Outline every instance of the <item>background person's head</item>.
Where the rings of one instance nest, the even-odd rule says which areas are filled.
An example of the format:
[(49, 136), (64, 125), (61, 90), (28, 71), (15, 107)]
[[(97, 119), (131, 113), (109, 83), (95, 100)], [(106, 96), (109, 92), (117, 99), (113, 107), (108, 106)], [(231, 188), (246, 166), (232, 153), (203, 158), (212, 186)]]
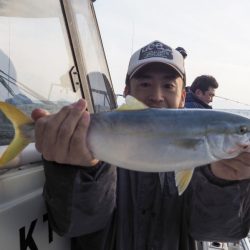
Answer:
[(205, 103), (208, 104), (213, 101), (213, 97), (215, 96), (215, 89), (217, 89), (219, 85), (215, 78), (213, 76), (207, 75), (201, 75), (194, 80), (190, 87), (190, 89), (195, 95), (198, 98)]
[(185, 96), (185, 77), (184, 58), (180, 52), (158, 41), (154, 41), (134, 53), (131, 57), (126, 78), (126, 85), (124, 93), (126, 95), (130, 94), (147, 105), (151, 107), (181, 108), (184, 106)]

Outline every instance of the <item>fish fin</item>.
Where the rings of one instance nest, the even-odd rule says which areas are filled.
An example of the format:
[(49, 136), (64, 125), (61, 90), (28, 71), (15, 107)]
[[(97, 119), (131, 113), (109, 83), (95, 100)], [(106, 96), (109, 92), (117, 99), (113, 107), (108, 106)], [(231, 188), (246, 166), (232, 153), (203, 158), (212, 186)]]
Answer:
[(0, 102), (0, 109), (11, 122), (13, 125), (18, 127), (18, 126), (30, 123), (33, 123), (33, 120), (27, 115), (19, 109), (13, 105), (4, 102)]
[(0, 159), (0, 167), (6, 165), (6, 164), (17, 156), (30, 142), (28, 139), (24, 138), (20, 138), (20, 136), (16, 136), (15, 134), (15, 136), (11, 143), (4, 152), (1, 156)]
[(126, 103), (121, 105), (121, 106), (116, 109), (117, 111), (134, 110), (139, 110), (148, 109), (149, 107), (138, 100), (134, 97), (129, 95), (127, 95), (125, 100), (126, 102)]
[(191, 180), (193, 173), (193, 169), (191, 170), (185, 170), (179, 171), (175, 171), (175, 177), (176, 187), (177, 185), (179, 195), (182, 195), (184, 191), (185, 191), (189, 184)]
[(20, 127), (24, 125), (33, 123), (32, 119), (30, 117), (14, 106), (10, 104), (4, 102), (0, 102), (0, 111), (2, 111), (6, 117), (10, 120), (13, 125), (15, 131), (15, 135), (8, 147), (1, 156), (0, 161), (0, 166), (2, 166), (6, 164), (17, 156), (31, 141), (26, 137), (20, 128)]

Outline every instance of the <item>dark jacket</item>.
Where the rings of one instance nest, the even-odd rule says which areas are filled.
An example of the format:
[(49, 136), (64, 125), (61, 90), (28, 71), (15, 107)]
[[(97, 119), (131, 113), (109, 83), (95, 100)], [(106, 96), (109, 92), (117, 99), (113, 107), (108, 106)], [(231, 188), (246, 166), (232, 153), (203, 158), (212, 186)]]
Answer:
[(187, 88), (187, 92), (185, 102), (185, 107), (188, 108), (195, 108), (208, 109), (212, 109), (212, 107), (195, 96), (195, 95), (191, 90)]
[(236, 241), (248, 235), (250, 212), (250, 188), (249, 181), (224, 181), (213, 176), (209, 166), (196, 168), (191, 183), (182, 196), (178, 196), (173, 172), (166, 173), (162, 186), (158, 173), (141, 173), (114, 167), (105, 163), (93, 168), (84, 168), (57, 164), (44, 161), (46, 180), (44, 191), (44, 195), (48, 209), (49, 217), (53, 228), (58, 234), (71, 237), (75, 237), (72, 242), (72, 250), (158, 250), (194, 250), (194, 240), (221, 241)]

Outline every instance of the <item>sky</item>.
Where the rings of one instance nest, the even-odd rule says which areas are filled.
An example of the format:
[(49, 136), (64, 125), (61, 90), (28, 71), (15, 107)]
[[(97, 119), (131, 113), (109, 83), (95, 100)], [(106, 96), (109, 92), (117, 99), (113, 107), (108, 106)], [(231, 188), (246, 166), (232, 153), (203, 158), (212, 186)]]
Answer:
[(185, 61), (187, 77), (187, 85), (191, 85), (192, 81), (199, 75), (207, 74), (215, 77), (219, 83), (219, 87), (216, 91), (217, 96), (214, 100), (213, 105), (214, 108), (233, 108), (250, 109), (250, 28), (249, 30), (250, 17), (249, 13), (250, 7), (250, 0), (244, 0), (239, 1), (231, 0), (177, 0), (173, 1), (165, 0), (125, 0), (111, 0), (107, 1), (101, 0), (96, 0), (94, 4), (104, 46), (113, 84), (116, 94), (123, 94), (124, 81), (130, 56), (134, 52), (140, 48), (153, 41), (158, 40), (174, 48), (181, 46), (187, 51), (188, 55)]

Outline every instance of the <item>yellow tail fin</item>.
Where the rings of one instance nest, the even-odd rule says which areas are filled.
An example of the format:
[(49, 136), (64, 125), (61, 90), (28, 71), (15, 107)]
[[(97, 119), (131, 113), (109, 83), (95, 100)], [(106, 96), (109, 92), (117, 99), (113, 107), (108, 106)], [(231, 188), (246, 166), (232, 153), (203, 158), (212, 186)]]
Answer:
[(30, 142), (30, 140), (24, 136), (21, 130), (20, 131), (20, 127), (24, 125), (33, 123), (32, 119), (20, 110), (14, 106), (4, 102), (0, 102), (0, 109), (5, 115), (12, 123), (15, 131), (15, 135), (12, 141), (6, 150), (5, 150), (0, 159), (0, 167), (7, 164), (8, 162), (16, 157)]
[(177, 185), (179, 195), (182, 195), (184, 191), (185, 191), (189, 184), (192, 178), (193, 173), (193, 169), (189, 170), (186, 170), (176, 171), (175, 174), (176, 187)]

